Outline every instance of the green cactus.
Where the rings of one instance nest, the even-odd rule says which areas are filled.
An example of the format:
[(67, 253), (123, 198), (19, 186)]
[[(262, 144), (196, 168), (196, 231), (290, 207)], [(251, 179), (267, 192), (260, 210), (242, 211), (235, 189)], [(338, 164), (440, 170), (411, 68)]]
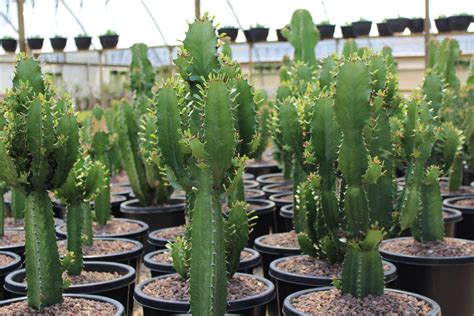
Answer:
[(130, 87), (134, 94), (134, 109), (140, 114), (145, 113), (148, 108), (147, 103), (148, 103), (147, 99), (152, 97), (152, 88), (155, 82), (155, 73), (152, 65), (148, 58), (148, 47), (144, 44), (138, 43), (131, 46), (132, 56), (132, 60), (130, 66)]
[(83, 264), (82, 241), (84, 218), (84, 214), (87, 209), (88, 205), (97, 193), (102, 193), (102, 187), (108, 184), (105, 181), (107, 171), (104, 165), (99, 161), (93, 162), (85, 151), (80, 154), (65, 183), (56, 191), (61, 200), (66, 203), (67, 211), (67, 247), (68, 251), (73, 257), (70, 265), (66, 267), (69, 275), (78, 275), (82, 272)]
[(63, 283), (54, 227), (52, 207), (47, 191), (57, 189), (66, 181), (68, 174), (76, 159), (78, 144), (77, 121), (70, 101), (66, 96), (57, 98), (49, 83), (44, 80), (39, 63), (32, 59), (21, 57), (16, 64), (12, 90), (8, 92), (6, 97), (1, 104), (1, 111), (6, 120), (5, 128), (1, 135), (0, 150), (0, 177), (9, 186), (26, 194), (25, 212), (26, 250), (26, 274), (29, 306), (36, 310), (62, 301), (62, 291)]
[(1, 181), (0, 182), (0, 196), (1, 194), (0, 201), (1, 205), (0, 206), (0, 238), (4, 236), (4, 226), (5, 210), (4, 195), (6, 191), (7, 193), (7, 188), (5, 182)]
[(357, 44), (354, 39), (347, 39), (349, 40), (345, 41), (342, 52), (342, 56), (346, 58), (350, 58), (352, 55), (356, 53), (358, 49)]
[(13, 188), (11, 190), (11, 205), (10, 203), (11, 213), (12, 217), (17, 220), (22, 219), (24, 219), (24, 211), (26, 199), (25, 194), (20, 190)]
[(282, 28), (282, 34), (291, 44), (294, 48), (294, 61), (301, 61), (312, 66), (316, 64), (315, 48), (319, 40), (320, 36), (310, 13), (306, 10), (302, 9), (297, 9), (293, 14), (289, 28)]

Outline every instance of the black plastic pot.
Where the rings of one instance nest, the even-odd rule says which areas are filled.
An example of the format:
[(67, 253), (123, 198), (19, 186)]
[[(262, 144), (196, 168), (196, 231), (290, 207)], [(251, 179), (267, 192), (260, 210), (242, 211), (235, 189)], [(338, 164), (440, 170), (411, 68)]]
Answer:
[(369, 36), (370, 31), (372, 26), (372, 21), (355, 21), (357, 22), (352, 22), (352, 28), (355, 36)]
[(221, 28), (219, 29), (218, 30), (218, 34), (220, 35), (225, 33), (230, 39), (233, 42), (235, 42), (238, 35), (239, 28)]
[[(111, 207), (112, 215), (115, 217), (123, 217), (123, 215), (120, 211), (120, 207), (123, 202), (127, 201), (127, 199), (125, 196), (121, 195), (111, 195)], [(93, 208), (95, 204), (93, 200), (91, 203), (92, 208)]]
[(409, 25), (410, 19), (402, 17), (398, 17), (400, 18), (388, 19), (387, 18), (387, 23), (388, 27), (392, 34), (393, 33), (403, 33), (406, 28)]
[(103, 49), (112, 49), (116, 48), (119, 40), (119, 35), (103, 35), (99, 37), (101, 45), (102, 45)]
[(280, 215), (280, 211), (283, 206), (288, 205), (292, 205), (293, 203), (293, 199), (289, 200), (288, 199), (289, 196), (293, 196), (293, 192), (284, 192), (282, 193), (274, 194), (269, 196), (269, 200), (275, 203), (276, 207), (275, 213), (276, 225), (276, 231), (280, 233), (283, 232), (287, 232), (289, 231), (286, 226), (284, 220)]
[(293, 216), (294, 218), (293, 205), (291, 204), (281, 206), (279, 214), (281, 220), (283, 224), (283, 229), (288, 232), (292, 230), (293, 230)]
[(335, 29), (335, 25), (331, 24), (323, 24), (319, 25), (316, 25), (317, 28), (320, 33), (320, 36), (321, 40), (328, 39), (332, 39), (334, 36)]
[(261, 27), (257, 28), (253, 28), (248, 30), (243, 31), (246, 38), (247, 42), (252, 43), (261, 42), (265, 42), (267, 39), (269, 32), (269, 28), (266, 28)]
[(255, 239), (258, 237), (269, 234), (271, 229), (274, 225), (276, 207), (274, 202), (263, 199), (248, 199), (247, 203), (257, 207), (252, 207), (252, 215), (257, 216), (254, 227), (253, 228), (249, 235), (249, 239), (247, 245), (249, 247), (253, 247)]
[(474, 208), (472, 207), (464, 206), (460, 205), (456, 205), (457, 201), (468, 199), (474, 199), (474, 195), (467, 195), (465, 196), (455, 197), (446, 199), (443, 201), (443, 205), (448, 208), (454, 209), (460, 211), (462, 214), (462, 220), (456, 226), (455, 237), (470, 240), (474, 240)]
[[(79, 294), (92, 294), (107, 297), (115, 300), (119, 302), (123, 305), (130, 316), (133, 311), (133, 291), (136, 277), (134, 269), (127, 265), (117, 263), (93, 261), (84, 263), (84, 271), (107, 272), (120, 274), (119, 278), (112, 280), (88, 284), (71, 285), (64, 290), (64, 293)], [(5, 280), (5, 289), (12, 294), (13, 297), (20, 297), (26, 295), (27, 290), (25, 280), (25, 269), (21, 269), (13, 272), (8, 275)]]
[(288, 180), (283, 178), (283, 174), (279, 172), (277, 173), (271, 173), (263, 175), (257, 176), (256, 180), (262, 187), (266, 185), (273, 184), (290, 183), (288, 182), (292, 182)]
[[(320, 288), (303, 290), (304, 291), (299, 291), (288, 296), (284, 299), (283, 314), (285, 316), (298, 316), (307, 315), (295, 309), (292, 304), (293, 300), (298, 297), (312, 292), (320, 291), (324, 291), (329, 290), (334, 288), (329, 286)], [(391, 289), (385, 289), (385, 291), (396, 292), (408, 295), (416, 298), (419, 300), (425, 301), (431, 308), (431, 312), (424, 316), (441, 316), (441, 311), (440, 307), (436, 302), (431, 299), (418, 294), (407, 292)]]
[(265, 192), (261, 190), (257, 189), (245, 189), (245, 198), (248, 199), (261, 199), (265, 198)]
[(1, 39), (1, 41), (2, 47), (4, 51), (10, 53), (14, 53), (16, 50), (18, 45), (18, 41), (15, 39)]
[(0, 255), (8, 256), (14, 258), (14, 261), (6, 265), (2, 266), (0, 266), (0, 300), (4, 300), (10, 297), (4, 287), (5, 279), (7, 275), (13, 271), (17, 270), (21, 265), (22, 263), (22, 258), (17, 254), (11, 252), (1, 251), (0, 250)]
[[(292, 293), (307, 289), (328, 286), (332, 285), (333, 279), (329, 277), (322, 277), (302, 275), (291, 273), (278, 269), (277, 266), (280, 262), (291, 257), (285, 257), (273, 261), (270, 265), (269, 274), (274, 280), (277, 291), (277, 298), (279, 309), (277, 310), (281, 310), (283, 306), (283, 302), (286, 297)], [(384, 272), (384, 281), (386, 285), (391, 284), (397, 277), (397, 268), (392, 264), (388, 262), (383, 262), (391, 267), (388, 271)]]
[[(380, 248), (380, 252), (383, 258), (388, 261), (393, 263), (397, 266), (398, 278), (394, 283), (394, 287), (401, 290), (413, 292), (428, 296), (440, 304), (443, 315), (474, 315), (474, 302), (473, 298), (474, 288), (473, 275), (474, 277), (474, 256), (466, 257), (428, 257), (410, 256), (388, 252)], [(389, 243), (394, 239), (382, 240), (382, 244)], [(404, 238), (412, 238), (410, 237), (401, 237)]]
[(255, 180), (255, 175), (250, 173), (244, 173), (243, 178), (243, 180)]
[(90, 48), (92, 40), (92, 38), (87, 36), (83, 36), (85, 37), (76, 37), (74, 38), (76, 46), (78, 50), (87, 50)]
[(148, 235), (148, 243), (151, 245), (157, 250), (165, 249), (166, 248), (166, 244), (171, 241), (169, 239), (161, 238), (156, 237), (155, 233), (159, 231), (165, 230), (170, 228), (162, 228), (164, 229), (160, 229), (153, 231), (151, 231)]
[(424, 19), (422, 18), (412, 18), (408, 24), (408, 27), (411, 33), (414, 34), (419, 33), (423, 33), (424, 29)]
[(67, 38), (60, 37), (56, 37), (54, 38), (50, 38), (50, 42), (54, 52), (62, 51), (65, 49), (67, 42)]
[[(143, 259), (143, 262), (146, 267), (150, 269), (152, 278), (163, 275), (176, 273), (172, 263), (159, 263), (151, 259), (159, 253), (170, 251), (166, 249), (156, 250), (145, 255)], [(243, 249), (247, 252), (252, 253), (252, 257), (242, 261), (240, 261), (239, 266), (237, 271), (241, 273), (253, 274), (253, 269), (261, 265), (261, 258), (260, 254), (256, 250), (248, 248)]]
[(470, 186), (474, 181), (474, 173), (470, 171), (469, 167), (466, 164), (463, 169), (463, 176), (462, 181), (463, 185), (465, 185)]
[[(125, 310), (123, 305), (119, 302), (113, 299), (106, 297), (96, 295), (76, 294), (64, 294), (63, 297), (72, 297), (96, 301), (113, 304), (117, 312), (113, 315), (116, 316), (120, 316), (125, 315)], [(27, 297), (17, 297), (19, 298), (8, 299), (10, 300), (5, 300), (0, 302), (0, 306), (4, 306), (18, 302), (27, 300)]]
[(446, 33), (451, 31), (448, 18), (439, 18), (435, 19), (435, 24), (437, 29), (439, 33)]
[(259, 189), (260, 185), (259, 182), (258, 182), (254, 180), (244, 180), (244, 188), (247, 189)]
[(132, 193), (132, 190), (130, 186), (128, 185), (115, 184), (111, 184), (111, 189), (110, 194), (113, 195), (120, 195), (125, 197), (128, 199), (130, 194)]
[[(139, 230), (117, 234), (103, 235), (95, 235), (92, 237), (99, 238), (120, 238), (136, 240), (142, 243), (145, 241), (146, 235), (148, 231), (149, 227), (147, 224), (141, 221), (125, 218), (127, 219), (121, 218), (114, 218), (110, 221), (129, 222), (133, 222), (138, 224), (142, 227)], [(66, 230), (64, 224), (56, 227), (56, 232), (57, 236), (61, 239), (66, 239), (67, 235)]]
[(472, 16), (470, 15), (457, 15), (448, 17), (450, 30), (453, 31), (463, 31), (463, 32), (467, 31), (472, 21)]
[(28, 38), (27, 41), (27, 43), (30, 49), (35, 50), (41, 50), (43, 46), (44, 40), (44, 38)]
[(280, 42), (287, 42), (287, 39), (283, 36), (282, 31), (282, 29), (276, 29), (277, 39)]
[(279, 183), (269, 184), (262, 187), (262, 189), (268, 199), (269, 196), (280, 193), (291, 193), (293, 190), (293, 186), (291, 182), (286, 182), (288, 183)]
[(343, 37), (343, 38), (347, 39), (351, 38), (355, 38), (356, 37), (354, 33), (352, 25), (347, 25), (345, 26), (341, 26), (341, 30)]
[[(166, 275), (154, 278), (153, 278), (139, 284), (135, 288), (135, 293), (134, 295), (135, 301), (143, 307), (143, 316), (165, 316), (189, 313), (190, 307), (188, 302), (171, 301), (167, 300), (161, 300), (147, 295), (143, 293), (143, 289), (148, 283), (152, 282), (156, 279), (167, 277), (171, 275)], [(249, 316), (265, 316), (266, 310), (266, 304), (272, 300), (275, 296), (274, 285), (269, 281), (263, 278), (256, 276), (251, 276), (266, 284), (267, 290), (255, 296), (247, 298), (228, 302), (227, 312), (240, 315)]]
[(458, 210), (444, 207), (443, 212), (449, 214), (443, 218), (444, 222), (444, 232), (446, 237), (454, 237), (456, 236), (457, 224), (463, 220), (463, 218), (462, 213)]
[(252, 174), (257, 178), (260, 176), (275, 173), (281, 172), (281, 170), (277, 163), (274, 161), (261, 160), (263, 161), (253, 161), (245, 166), (245, 171)]
[(389, 36), (393, 36), (393, 33), (389, 30), (388, 25), (387, 23), (383, 22), (381, 23), (377, 23), (377, 27), (379, 35), (380, 36), (385, 37)]

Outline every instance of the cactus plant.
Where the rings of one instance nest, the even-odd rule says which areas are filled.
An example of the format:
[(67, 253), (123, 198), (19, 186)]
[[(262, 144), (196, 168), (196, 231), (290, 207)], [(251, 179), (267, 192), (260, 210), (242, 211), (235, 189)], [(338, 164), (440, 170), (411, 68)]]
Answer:
[(61, 266), (55, 236), (52, 206), (47, 191), (58, 188), (66, 181), (68, 174), (76, 159), (78, 144), (77, 122), (73, 112), (71, 102), (66, 96), (57, 98), (49, 83), (43, 77), (39, 63), (31, 58), (20, 57), (16, 64), (12, 90), (8, 92), (6, 98), (1, 104), (1, 111), (6, 120), (5, 128), (1, 135), (0, 150), (0, 178), (10, 186), (26, 194), (25, 215), (26, 247), (26, 274), (29, 306), (36, 310), (62, 301), (62, 287)]
[(82, 238), (83, 240), (84, 213), (90, 212), (89, 203), (94, 197), (96, 193), (103, 194), (101, 188), (107, 185), (106, 180), (108, 171), (100, 161), (94, 161), (89, 157), (87, 152), (81, 152), (73, 168), (70, 172), (65, 183), (56, 191), (61, 200), (66, 203), (67, 211), (67, 250), (71, 257), (64, 261), (70, 262), (66, 268), (69, 275), (80, 275), (83, 267)]

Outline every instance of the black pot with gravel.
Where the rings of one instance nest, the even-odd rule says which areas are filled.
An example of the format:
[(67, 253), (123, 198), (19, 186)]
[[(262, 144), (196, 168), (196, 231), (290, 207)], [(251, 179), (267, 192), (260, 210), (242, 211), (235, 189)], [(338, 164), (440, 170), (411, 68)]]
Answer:
[(444, 207), (460, 211), (462, 214), (462, 221), (456, 224), (456, 228), (455, 237), (470, 240), (474, 240), (474, 195), (466, 195), (462, 196), (454, 197), (443, 200)]

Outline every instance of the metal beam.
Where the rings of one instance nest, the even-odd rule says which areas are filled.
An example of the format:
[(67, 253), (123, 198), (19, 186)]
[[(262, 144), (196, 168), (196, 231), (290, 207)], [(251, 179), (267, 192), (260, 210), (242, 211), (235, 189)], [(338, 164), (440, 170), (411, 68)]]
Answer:
[(201, 9), (200, 0), (195, 0), (195, 17), (196, 19), (200, 19), (201, 17)]
[(24, 0), (17, 0), (17, 4), (18, 22), (18, 32), (19, 40), (20, 52), (26, 52), (25, 30), (24, 25), (24, 21), (23, 8)]
[(425, 55), (424, 53), (425, 69), (426, 69), (428, 65), (428, 45), (430, 38), (430, 23), (429, 4), (429, 0), (425, 0), (425, 9), (424, 28), (424, 48)]

